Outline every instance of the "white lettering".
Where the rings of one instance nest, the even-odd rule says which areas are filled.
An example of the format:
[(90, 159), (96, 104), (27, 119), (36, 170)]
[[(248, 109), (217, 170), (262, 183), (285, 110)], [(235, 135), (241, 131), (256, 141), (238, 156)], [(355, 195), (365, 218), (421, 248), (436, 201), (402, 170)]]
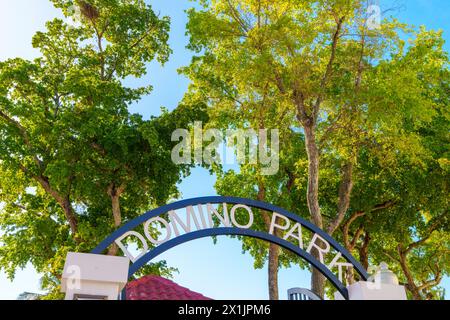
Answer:
[[(286, 217), (275, 212), (273, 212), (269, 233), (273, 235), (274, 235), (274, 232), (275, 228), (283, 230), (287, 230), (289, 228), (290, 224), (290, 220)], [(280, 218), (284, 220), (285, 221), (285, 225), (281, 225), (277, 224), (277, 219)]]
[[(148, 250), (148, 246), (147, 242), (143, 236), (137, 232), (133, 231), (128, 231), (120, 237), (115, 240), (115, 242), (118, 246), (123, 252), (133, 263), (136, 261), (145, 254)], [(138, 256), (134, 257), (132, 253), (129, 252), (127, 248), (121, 241), (129, 236), (134, 236), (138, 238), (141, 242), (143, 247), (140, 254)]]
[[(229, 213), (227, 203), (223, 203), (223, 207), (217, 206), (207, 203), (207, 217), (204, 213), (203, 204), (196, 204), (197, 209), (193, 206), (186, 206), (186, 219), (174, 210), (168, 212), (168, 218), (167, 220), (162, 217), (153, 217), (145, 222), (143, 228), (145, 237), (136, 231), (128, 231), (114, 241), (117, 245), (130, 260), (134, 263), (147, 253), (149, 249), (149, 242), (155, 245), (159, 245), (169, 241), (172, 237), (179, 236), (184, 233), (189, 233), (193, 231), (195, 225), (196, 230), (200, 230), (217, 227), (235, 227), (241, 229), (250, 229), (254, 223), (254, 214), (250, 206), (243, 204), (234, 204)], [(303, 250), (305, 246), (303, 236), (303, 225), (299, 222), (293, 221), (284, 215), (273, 211), (269, 230), (269, 234), (279, 237), (286, 241), (298, 242), (298, 247)], [(312, 254), (324, 265), (325, 255), (330, 253), (331, 247), (328, 241), (318, 234), (314, 233), (307, 247), (306, 252)], [(342, 252), (338, 252), (326, 267), (332, 271), (338, 269), (339, 275), (339, 280), (342, 282), (345, 277), (345, 271), (354, 266), (350, 263), (346, 261), (340, 262), (341, 258), (344, 260)], [(140, 250), (138, 255), (134, 256), (135, 251), (133, 246), (133, 254), (128, 250), (125, 239), (131, 236), (138, 239), (137, 243)], [(151, 229), (151, 223), (159, 222), (160, 228), (157, 229), (159, 236), (156, 237), (156, 229)], [(245, 212), (239, 212), (240, 215), (237, 214), (239, 209), (244, 209), (248, 215), (248, 222), (244, 219)]]
[(285, 240), (287, 240), (291, 237), (298, 240), (299, 246), (302, 250), (303, 248), (302, 229), (302, 228), (301, 224), (297, 223), (296, 223), (283, 238)]
[(343, 282), (343, 274), (342, 276), (343, 271), (343, 267), (350, 268), (354, 267), (353, 266), (352, 264), (345, 262), (338, 262), (342, 255), (339, 251), (327, 267), (330, 271), (331, 270), (336, 266), (338, 267), (338, 273), (339, 281)]
[[(324, 254), (328, 253), (330, 250), (330, 246), (328, 242), (320, 236), (318, 234), (314, 234), (314, 235), (306, 251), (307, 251), (309, 254), (314, 247), (317, 251), (319, 255), (319, 259), (322, 264), (324, 263)], [(317, 240), (320, 240), (325, 244), (326, 248), (323, 248), (316, 243)]]
[(201, 228), (197, 219), (194, 208), (192, 206), (188, 206), (187, 208), (186, 206), (186, 224), (184, 224), (182, 220), (180, 218), (175, 211), (170, 211), (169, 214), (170, 220), (176, 236), (177, 236), (181, 235), (178, 229), (177, 224), (179, 224), (186, 233), (191, 232), (191, 216), (192, 218), (197, 229), (197, 230), (201, 230)]
[[(254, 219), (253, 213), (250, 207), (246, 206), (247, 205), (237, 204), (239, 205), (235, 205), (231, 210), (230, 214), (232, 223), (237, 227), (240, 228), (244, 229), (248, 229), (253, 225)], [(248, 212), (249, 216), (249, 222), (245, 225), (240, 225), (236, 220), (235, 214), (237, 209), (240, 209), (238, 208), (243, 208)]]
[(202, 224), (202, 228), (205, 229), (207, 228), (207, 224), (203, 213), (203, 208), (201, 204), (197, 205), (197, 206), (199, 214)]
[(231, 226), (228, 214), (227, 207), (226, 203), (223, 203), (223, 211), (224, 213), (223, 218), (220, 214), (211, 204), (207, 204), (207, 209), (210, 226), (210, 229), (214, 227), (213, 215), (217, 217), (224, 226), (225, 227), (231, 227)]
[[(144, 232), (146, 236), (149, 240), (152, 243), (156, 245), (161, 244), (167, 241), (171, 238), (171, 230), (169, 225), (167, 221), (164, 219), (160, 217), (155, 217), (153, 218), (148, 220), (144, 225)], [(150, 224), (157, 221), (160, 222), (164, 227), (166, 230), (166, 236), (164, 239), (160, 240), (154, 239), (150, 233), (149, 228)]]

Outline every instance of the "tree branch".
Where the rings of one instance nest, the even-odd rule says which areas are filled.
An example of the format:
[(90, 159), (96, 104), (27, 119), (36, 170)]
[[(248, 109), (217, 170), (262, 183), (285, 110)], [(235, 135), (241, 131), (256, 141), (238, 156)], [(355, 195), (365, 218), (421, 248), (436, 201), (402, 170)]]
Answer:
[(0, 117), (4, 119), (18, 129), (22, 137), (25, 144), (31, 153), (33, 153), (33, 159), (36, 164), (41, 171), (42, 169), (43, 164), (42, 162), (33, 151), (33, 147), (30, 140), (28, 133), (24, 127), (17, 121), (10, 117), (4, 112), (0, 110)]
[(247, 27), (245, 23), (240, 17), (239, 12), (235, 9), (230, 0), (227, 0), (228, 7), (229, 7), (232, 18), (239, 24), (245, 33), (247, 33), (249, 30), (248, 25)]
[(372, 209), (367, 212), (368, 211), (357, 211), (353, 213), (350, 217), (343, 225), (343, 236), (344, 244), (348, 247), (351, 245), (348, 238), (349, 234), (349, 230), (351, 225), (354, 221), (360, 217), (364, 216), (369, 213), (375, 212), (380, 210), (389, 208), (395, 205), (396, 203), (395, 201), (391, 200), (375, 205)]
[(339, 189), (339, 196), (338, 211), (337, 215), (335, 219), (329, 226), (328, 230), (328, 234), (332, 235), (342, 222), (349, 207), (350, 203), (351, 192), (353, 187), (353, 178), (352, 180), (353, 165), (351, 162), (347, 162), (342, 169), (342, 177)]
[(327, 65), (325, 73), (321, 81), (320, 87), (320, 91), (318, 96), (316, 102), (313, 107), (312, 114), (313, 119), (316, 120), (317, 118), (319, 109), (323, 99), (323, 92), (331, 76), (334, 62), (336, 54), (337, 46), (339, 40), (339, 36), (341, 32), (343, 23), (346, 17), (344, 16), (336, 20), (336, 29), (332, 37), (331, 52), (328, 64)]
[(440, 224), (444, 218), (446, 218), (448, 214), (448, 211), (445, 211), (445, 212), (436, 218), (435, 219), (432, 224), (428, 227), (428, 234), (419, 240), (408, 245), (403, 251), (403, 253), (407, 254), (408, 253), (415, 248), (419, 247), (421, 245), (427, 241), (432, 235), (434, 231), (435, 231), (439, 228)]
[(437, 273), (435, 273), (434, 279), (430, 280), (425, 282), (417, 288), (420, 292), (421, 291), (425, 289), (439, 285), (442, 280), (442, 274), (439, 270)]

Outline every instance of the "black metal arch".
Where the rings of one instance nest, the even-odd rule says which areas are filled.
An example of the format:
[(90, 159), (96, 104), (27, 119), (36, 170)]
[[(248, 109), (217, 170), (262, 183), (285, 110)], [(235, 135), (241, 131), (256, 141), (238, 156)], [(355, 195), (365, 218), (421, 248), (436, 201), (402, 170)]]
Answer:
[[(242, 198), (214, 196), (216, 197), (204, 197), (184, 200), (169, 204), (150, 211), (129, 222), (114, 232), (97, 246), (92, 252), (94, 254), (100, 254), (119, 237), (150, 219), (170, 211), (196, 205), (225, 203), (230, 204), (243, 204), (255, 208), (278, 213), (300, 224), (307, 229), (317, 234), (327, 241), (334, 249), (341, 253), (346, 260), (352, 264), (363, 280), (367, 280), (368, 274), (361, 264), (356, 261), (352, 255), (335, 240), (325, 232), (310, 222), (305, 220), (300, 217), (281, 208), (264, 202)], [(246, 229), (223, 227), (217, 227), (191, 232), (172, 239), (164, 243), (149, 251), (130, 266), (129, 275), (130, 277), (145, 264), (166, 251), (176, 246), (193, 240), (211, 236), (230, 235), (248, 236), (260, 239), (274, 243), (298, 255), (310, 263), (326, 277), (347, 300), (348, 293), (346, 288), (327, 267), (304, 250), (288, 241), (274, 236), (268, 233)]]

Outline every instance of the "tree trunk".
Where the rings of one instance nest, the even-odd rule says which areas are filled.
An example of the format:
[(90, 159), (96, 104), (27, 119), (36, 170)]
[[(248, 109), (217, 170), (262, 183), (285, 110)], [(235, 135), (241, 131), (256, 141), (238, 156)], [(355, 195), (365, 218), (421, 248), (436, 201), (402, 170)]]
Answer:
[(311, 290), (316, 294), (323, 299), (325, 295), (325, 281), (326, 279), (320, 271), (315, 268), (312, 269), (311, 284)]
[[(279, 300), (278, 280), (279, 260), (280, 248), (277, 244), (270, 243), (269, 247), (268, 264), (268, 276), (269, 300)], [(264, 185), (260, 183), (258, 186), (258, 193), (257, 198), (260, 202), (265, 200), (265, 189)], [(271, 220), (267, 212), (262, 212), (262, 216), (267, 230), (270, 228)], [(274, 235), (277, 236), (278, 230), (274, 230)]]
[(341, 169), (341, 180), (339, 188), (339, 194), (338, 211), (337, 215), (335, 219), (329, 226), (327, 230), (328, 235), (332, 235), (337, 230), (342, 223), (349, 207), (350, 203), (351, 194), (353, 187), (353, 181), (352, 177), (353, 171), (353, 165), (351, 162), (347, 162)]
[[(366, 271), (369, 266), (369, 258), (368, 247), (371, 239), (369, 234), (366, 230), (363, 243), (362, 243), (361, 247), (357, 248), (359, 255), (359, 261)], [(347, 285), (351, 285), (356, 282), (354, 268), (348, 268), (346, 271), (346, 277)], [(360, 236), (359, 229), (356, 233), (355, 237), (352, 242), (353, 244), (346, 242), (346, 248), (350, 253), (354, 250), (358, 240)]]
[[(308, 157), (308, 177), (307, 200), (309, 210), (313, 223), (319, 228), (323, 229), (323, 222), (320, 210), (318, 197), (319, 189), (319, 153), (314, 130), (314, 123), (311, 119), (304, 122), (306, 150)], [(318, 269), (312, 268), (311, 287), (312, 291), (322, 298), (324, 297), (325, 289), (325, 278)], [(311, 254), (317, 259), (319, 258), (317, 250), (312, 250)]]
[(369, 233), (366, 231), (363, 244), (362, 245), (360, 249), (359, 248), (360, 261), (363, 267), (367, 270), (369, 266), (369, 255), (368, 250), (369, 244), (371, 239)]
[[(117, 189), (114, 183), (112, 183), (108, 188), (108, 195), (110, 196), (111, 200), (113, 217), (114, 221), (114, 225), (116, 229), (121, 225), (122, 221), (121, 214), (120, 201), (120, 197), (124, 189), (123, 185), (118, 188)], [(112, 255), (113, 256), (117, 255), (118, 251), (118, 247), (116, 243), (113, 243), (109, 249), (108, 251), (108, 255)]]
[(323, 223), (321, 214), (320, 209), (318, 197), (319, 187), (319, 151), (317, 146), (315, 134), (314, 129), (313, 121), (307, 121), (304, 125), (305, 136), (306, 150), (308, 158), (308, 177), (307, 198), (307, 202), (311, 217), (313, 221), (316, 226), (322, 229), (323, 227)]
[[(80, 243), (82, 239), (79, 239), (77, 235), (78, 229), (78, 223), (76, 215), (71, 204), (70, 198), (69, 194), (65, 195), (62, 195), (51, 187), (48, 177), (41, 175), (34, 177), (40, 184), (45, 191), (53, 197), (63, 210), (66, 218), (69, 224), (69, 226), (75, 242)], [(22, 170), (27, 174), (27, 171), (24, 167)]]
[(269, 300), (279, 300), (278, 280), (279, 260), (280, 249), (278, 245), (270, 243), (269, 250), (268, 273), (269, 296)]
[(419, 292), (418, 288), (415, 283), (412, 275), (407, 264), (406, 257), (401, 247), (399, 245), (397, 249), (400, 259), (400, 264), (405, 276), (407, 280), (407, 283), (406, 288), (410, 291), (413, 296), (414, 301), (415, 300), (422, 300), (422, 298)]
[(71, 231), (74, 236), (75, 239), (77, 239), (77, 235), (76, 234), (78, 229), (77, 228), (77, 219), (73, 211), (73, 209), (68, 196), (66, 196), (61, 202), (60, 204), (64, 211), (65, 215), (70, 227)]

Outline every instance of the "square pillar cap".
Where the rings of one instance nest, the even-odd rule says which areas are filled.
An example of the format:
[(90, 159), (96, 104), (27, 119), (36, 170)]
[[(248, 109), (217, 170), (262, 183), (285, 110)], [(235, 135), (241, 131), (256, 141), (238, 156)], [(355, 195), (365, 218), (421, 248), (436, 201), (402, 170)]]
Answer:
[(82, 284), (83, 281), (100, 282), (114, 284), (118, 284), (122, 290), (128, 281), (129, 262), (130, 262), (129, 258), (125, 257), (80, 253), (68, 252), (62, 277), (61, 290), (66, 293), (67, 287), (67, 282), (77, 278), (79, 279)]

